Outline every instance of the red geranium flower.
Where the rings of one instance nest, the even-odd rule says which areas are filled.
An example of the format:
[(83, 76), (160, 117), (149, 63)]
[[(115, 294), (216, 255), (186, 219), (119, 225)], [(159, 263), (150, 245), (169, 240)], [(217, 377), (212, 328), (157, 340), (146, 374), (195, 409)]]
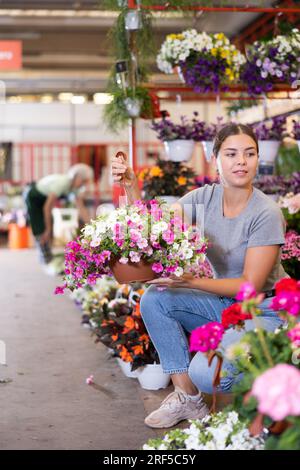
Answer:
[(296, 280), (294, 279), (289, 278), (286, 278), (282, 279), (275, 284), (276, 295), (283, 291), (285, 292), (290, 291), (295, 291), (300, 290), (299, 285), (298, 285)]
[(243, 327), (244, 325), (244, 321), (252, 318), (251, 314), (243, 312), (241, 304), (237, 303), (236, 303), (223, 310), (222, 315), (222, 324), (225, 329), (227, 329), (236, 325), (239, 327)]

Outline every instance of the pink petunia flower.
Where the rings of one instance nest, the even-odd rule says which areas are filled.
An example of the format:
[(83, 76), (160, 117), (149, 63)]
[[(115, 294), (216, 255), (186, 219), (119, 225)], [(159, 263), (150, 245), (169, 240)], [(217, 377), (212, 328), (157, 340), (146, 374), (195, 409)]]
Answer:
[(141, 256), (141, 254), (133, 251), (131, 251), (130, 250), (129, 255), (131, 262), (136, 263), (140, 262)]
[(163, 270), (163, 265), (160, 263), (153, 263), (152, 266), (152, 270), (156, 273), (161, 273)]
[(86, 379), (86, 384), (89, 385), (95, 384), (94, 383), (94, 377), (95, 376), (91, 375)]
[(296, 316), (300, 313), (300, 291), (281, 291), (271, 300), (270, 308), (276, 311), (285, 311), (291, 315)]
[(64, 294), (64, 291), (66, 287), (65, 283), (63, 286), (57, 286), (55, 289), (54, 293), (55, 295)]
[(257, 295), (257, 293), (252, 283), (248, 282), (246, 282), (241, 285), (240, 290), (236, 296), (236, 300), (242, 301), (252, 299), (250, 298), (255, 298)]
[(141, 241), (142, 237), (141, 233), (139, 231), (132, 229), (131, 229), (129, 233), (130, 239), (133, 243), (136, 243)]
[(166, 243), (171, 244), (175, 241), (174, 240), (175, 236), (173, 231), (171, 230), (165, 230), (167, 231), (163, 232), (162, 237), (166, 242)]
[(276, 421), (282, 420), (289, 416), (300, 416), (300, 371), (294, 366), (286, 364), (279, 364), (271, 369), (269, 369), (257, 378), (256, 379), (253, 384), (251, 394), (257, 398), (258, 402), (258, 410), (262, 413), (269, 416)]
[(194, 351), (207, 352), (211, 350), (216, 350), (218, 347), (222, 339), (225, 330), (221, 324), (217, 322), (212, 322), (195, 329), (192, 331), (190, 339), (190, 351)]
[(290, 339), (294, 347), (300, 347), (300, 323), (298, 323), (294, 328), (289, 331), (288, 331), (287, 335)]

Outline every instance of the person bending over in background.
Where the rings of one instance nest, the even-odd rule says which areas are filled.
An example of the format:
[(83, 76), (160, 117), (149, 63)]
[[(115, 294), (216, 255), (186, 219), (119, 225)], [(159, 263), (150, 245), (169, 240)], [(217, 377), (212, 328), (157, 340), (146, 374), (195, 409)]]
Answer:
[(66, 174), (54, 174), (48, 175), (42, 178), (36, 183), (31, 184), (25, 196), (25, 201), (30, 224), (38, 247), (40, 252), (41, 261), (46, 265), (46, 273), (55, 274), (55, 268), (51, 265), (52, 257), (51, 245), (52, 225), (52, 210), (58, 198), (74, 194), (76, 201), (76, 205), (79, 211), (80, 217), (84, 223), (88, 223), (90, 219), (89, 213), (84, 204), (84, 199), (85, 185), (93, 181), (94, 175), (93, 169), (89, 166), (82, 163), (72, 165)]

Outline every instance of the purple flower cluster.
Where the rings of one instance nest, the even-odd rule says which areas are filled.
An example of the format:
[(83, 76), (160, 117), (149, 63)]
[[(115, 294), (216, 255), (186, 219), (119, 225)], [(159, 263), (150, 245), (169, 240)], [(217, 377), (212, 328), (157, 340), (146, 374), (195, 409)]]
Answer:
[(164, 141), (170, 141), (179, 139), (182, 140), (207, 141), (211, 141), (214, 137), (216, 132), (216, 125), (209, 125), (202, 121), (198, 119), (198, 112), (193, 112), (194, 117), (190, 120), (185, 116), (181, 116), (179, 125), (175, 123), (166, 117), (164, 117), (158, 122), (153, 121), (151, 127), (156, 133), (159, 140)]
[(253, 126), (253, 129), (256, 135), (259, 140), (275, 140), (279, 141), (282, 139), (283, 135), (286, 130), (286, 118), (282, 116), (278, 116), (267, 122), (263, 122)]
[(199, 57), (197, 54), (191, 54), (186, 61), (180, 61), (179, 63), (186, 85), (190, 86), (198, 93), (203, 93), (224, 91), (228, 90), (228, 86), (226, 84), (226, 78), (225, 71), (228, 65), (225, 59), (217, 58), (210, 55), (212, 54), (204, 54)]
[(287, 260), (294, 259), (300, 262), (300, 235), (296, 233), (298, 232), (293, 231), (289, 231), (286, 233), (285, 240), (285, 244), (282, 249), (281, 259), (283, 260)]
[(297, 80), (300, 76), (299, 61), (300, 63), (299, 52), (299, 47), (291, 45), (294, 44), (299, 44), (299, 31), (295, 28), (288, 36), (279, 36), (268, 41), (257, 41), (252, 45), (248, 47), (246, 52), (247, 58), (247, 62), (243, 67), (241, 74), (241, 80), (247, 84), (249, 94), (253, 96), (271, 91), (276, 83), (287, 83), (291, 84)]
[(251, 96), (260, 95), (258, 94), (266, 93), (272, 90), (273, 84), (269, 81), (261, 77), (260, 69), (256, 65), (254, 58), (253, 61), (246, 63), (243, 68), (241, 72), (240, 78), (242, 82), (247, 84), (248, 88), (248, 91)]
[(294, 172), (291, 176), (287, 177), (281, 176), (283, 175), (277, 176), (260, 176), (259, 179), (254, 182), (254, 186), (262, 191), (267, 194), (278, 194), (283, 196), (290, 192), (297, 194), (300, 192), (300, 172)]
[(296, 140), (300, 140), (300, 122), (295, 120), (293, 120), (293, 132), (292, 130), (293, 135)]
[(219, 183), (219, 179), (217, 178), (212, 178), (208, 176), (197, 176), (195, 179), (195, 184), (197, 188), (198, 188), (202, 187), (206, 185), (210, 185), (214, 183)]

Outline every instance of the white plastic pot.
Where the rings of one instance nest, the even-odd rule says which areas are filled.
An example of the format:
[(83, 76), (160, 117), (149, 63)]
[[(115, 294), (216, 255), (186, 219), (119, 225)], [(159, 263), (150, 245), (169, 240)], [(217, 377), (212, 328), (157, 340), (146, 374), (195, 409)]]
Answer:
[(138, 30), (142, 28), (142, 22), (140, 12), (139, 10), (133, 10), (127, 12), (125, 18), (125, 29), (129, 31), (134, 31)]
[(129, 98), (124, 99), (124, 103), (128, 114), (130, 117), (134, 118), (139, 116), (141, 111), (141, 102), (139, 99), (133, 98), (127, 97)]
[(213, 151), (213, 141), (202, 141), (201, 144), (202, 142), (203, 149), (205, 156), (206, 161), (208, 162), (212, 159), (211, 158)]
[(159, 196), (169, 205), (176, 203), (179, 198), (175, 196), (169, 195), (161, 195), (163, 196)]
[(192, 156), (195, 144), (194, 140), (185, 140), (177, 139), (179, 140), (165, 141), (164, 142), (165, 149), (167, 156), (166, 160), (170, 160), (175, 162), (179, 162), (186, 161), (190, 160)]
[(300, 153), (300, 140), (297, 141), (299, 151)]
[(138, 376), (138, 380), (142, 388), (148, 390), (155, 390), (162, 389), (166, 388), (169, 384), (170, 380), (170, 375), (164, 373), (160, 364), (149, 364), (141, 368)]
[(275, 160), (277, 155), (280, 144), (280, 141), (270, 140), (259, 140), (259, 157), (260, 161), (271, 163), (274, 163)]
[(122, 371), (126, 377), (131, 378), (136, 378), (139, 376), (140, 370), (141, 369), (138, 369), (132, 372), (131, 369), (131, 364), (130, 362), (126, 362), (119, 358), (117, 358), (117, 361)]

